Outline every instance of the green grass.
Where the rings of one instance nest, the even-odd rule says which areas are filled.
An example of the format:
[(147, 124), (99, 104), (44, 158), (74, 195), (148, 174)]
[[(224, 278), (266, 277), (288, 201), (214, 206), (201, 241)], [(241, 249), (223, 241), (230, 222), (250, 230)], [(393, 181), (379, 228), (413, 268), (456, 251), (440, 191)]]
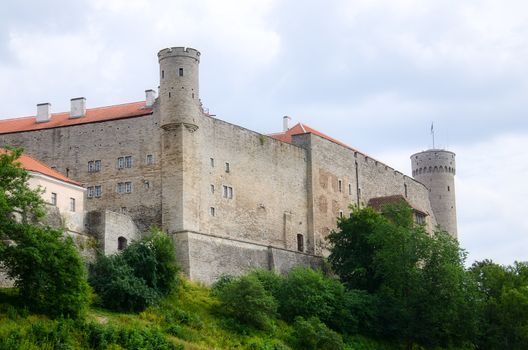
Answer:
[[(98, 308), (91, 308), (85, 320), (77, 321), (59, 319), (51, 320), (44, 316), (31, 314), (23, 305), (14, 289), (0, 289), (0, 350), (53, 349), (178, 349), (199, 350), (222, 349), (275, 350), (285, 350), (292, 349), (292, 326), (282, 321), (275, 321), (267, 331), (260, 331), (244, 326), (225, 316), (219, 310), (219, 301), (211, 295), (208, 288), (182, 278), (179, 289), (158, 304), (138, 314), (117, 313)], [(347, 349), (370, 350), (380, 350), (401, 349), (399, 347), (358, 336), (347, 339)]]

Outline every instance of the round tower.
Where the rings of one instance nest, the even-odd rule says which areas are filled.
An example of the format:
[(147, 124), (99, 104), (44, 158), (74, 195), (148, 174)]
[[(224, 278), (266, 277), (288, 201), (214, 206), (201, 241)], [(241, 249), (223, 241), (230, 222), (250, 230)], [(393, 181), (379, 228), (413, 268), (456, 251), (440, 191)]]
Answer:
[(449, 151), (438, 149), (431, 149), (411, 155), (412, 169), (412, 174), (415, 179), (425, 185), (429, 190), (429, 198), (434, 215), (438, 224), (452, 235), (457, 238), (457, 226), (455, 196), (455, 188), (454, 177), (456, 173), (455, 153)]
[(200, 52), (192, 48), (174, 47), (159, 51), (158, 56), (160, 71), (160, 83), (158, 103), (161, 132), (161, 152), (160, 156), (162, 189), (161, 194), (162, 227), (169, 233), (174, 233), (199, 230), (200, 204), (200, 172), (201, 166), (199, 149), (201, 134), (199, 129), (200, 121), (203, 116), (199, 98), (199, 70)]
[(160, 71), (160, 78), (159, 101), (161, 122), (160, 126), (164, 128), (170, 128), (178, 124), (182, 124), (191, 129), (197, 129), (199, 124), (198, 120), (201, 114), (199, 95), (199, 72), (200, 52), (192, 48), (176, 47), (160, 50), (158, 56)]

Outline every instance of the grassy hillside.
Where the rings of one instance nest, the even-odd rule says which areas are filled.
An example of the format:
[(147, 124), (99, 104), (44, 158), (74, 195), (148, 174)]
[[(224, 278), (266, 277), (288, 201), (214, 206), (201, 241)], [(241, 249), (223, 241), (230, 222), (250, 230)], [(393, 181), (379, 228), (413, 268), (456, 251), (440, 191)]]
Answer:
[[(0, 349), (178, 349), (200, 350), (204, 349), (237, 349), (268, 350), (293, 349), (292, 327), (283, 321), (276, 321), (268, 331), (260, 331), (245, 327), (219, 313), (219, 301), (210, 295), (209, 289), (183, 279), (178, 290), (155, 306), (137, 314), (116, 313), (96, 308), (91, 308), (86, 321), (75, 321), (62, 319), (51, 320), (43, 316), (31, 314), (21, 306), (14, 290), (6, 289), (0, 290)], [(347, 348), (352, 349), (390, 349), (397, 348), (358, 337), (348, 340)]]

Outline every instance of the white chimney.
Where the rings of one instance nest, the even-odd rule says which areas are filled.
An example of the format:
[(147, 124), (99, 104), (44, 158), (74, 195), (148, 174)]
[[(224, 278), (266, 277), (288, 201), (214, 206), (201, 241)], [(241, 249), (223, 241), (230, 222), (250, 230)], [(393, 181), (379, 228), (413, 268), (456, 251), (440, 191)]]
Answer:
[(70, 118), (78, 118), (82, 117), (86, 115), (86, 98), (82, 97), (78, 97), (80, 98), (75, 98), (71, 99), (71, 107)]
[(146, 97), (146, 102), (145, 106), (149, 108), (153, 106), (156, 98), (156, 93), (154, 90), (150, 89), (145, 91)]
[(36, 122), (39, 123), (47, 122), (50, 120), (51, 114), (51, 104), (49, 103), (40, 103), (42, 104), (37, 104), (37, 111)]
[(289, 121), (292, 119), (288, 116), (284, 116), (283, 119), (283, 131), (285, 132), (289, 130)]

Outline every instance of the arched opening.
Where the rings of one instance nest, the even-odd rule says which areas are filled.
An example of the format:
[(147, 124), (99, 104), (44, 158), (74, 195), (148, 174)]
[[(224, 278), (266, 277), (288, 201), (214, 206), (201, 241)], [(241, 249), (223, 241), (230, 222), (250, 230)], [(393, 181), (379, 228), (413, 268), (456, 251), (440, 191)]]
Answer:
[(122, 251), (122, 250), (126, 249), (127, 245), (127, 240), (126, 238), (121, 236), (121, 237), (118, 238), (118, 251)]
[(297, 250), (301, 252), (304, 252), (304, 238), (302, 234), (297, 234)]

